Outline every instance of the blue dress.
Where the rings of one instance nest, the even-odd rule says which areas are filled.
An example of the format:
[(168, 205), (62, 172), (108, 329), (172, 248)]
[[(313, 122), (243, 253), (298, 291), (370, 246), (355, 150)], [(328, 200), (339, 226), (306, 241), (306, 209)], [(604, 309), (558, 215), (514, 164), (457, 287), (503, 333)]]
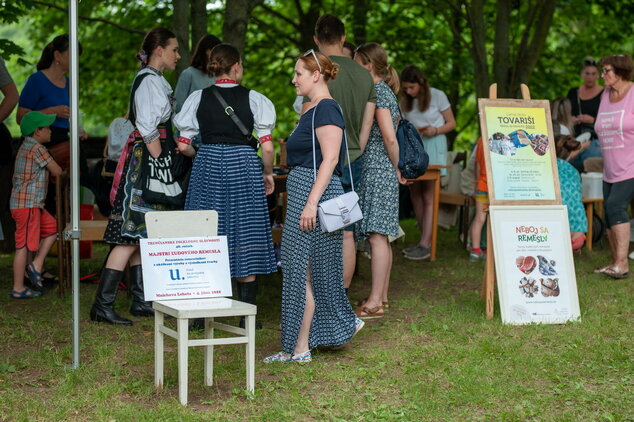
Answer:
[[(363, 218), (355, 227), (358, 237), (364, 238), (373, 233), (377, 233), (397, 237), (399, 232), (399, 185), (396, 173), (388, 156), (378, 124), (375, 119), (372, 126), (368, 142), (362, 156), (362, 170), (358, 191)], [(392, 121), (395, 128), (400, 114), (395, 95), (384, 81), (374, 85), (378, 97), (376, 107), (390, 110)]]
[(578, 171), (568, 162), (558, 158), (557, 165), (561, 191), (562, 203), (567, 206), (569, 223), (571, 232), (581, 232), (586, 233), (588, 230), (588, 224), (586, 215), (582, 200), (582, 190), (581, 179)]

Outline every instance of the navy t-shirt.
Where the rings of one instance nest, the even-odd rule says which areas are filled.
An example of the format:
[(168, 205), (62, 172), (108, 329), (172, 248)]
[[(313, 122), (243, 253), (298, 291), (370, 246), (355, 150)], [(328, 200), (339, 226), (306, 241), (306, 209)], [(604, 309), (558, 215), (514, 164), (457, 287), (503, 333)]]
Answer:
[[(60, 105), (70, 106), (68, 84), (69, 80), (65, 76), (66, 84), (64, 88), (56, 87), (40, 70), (29, 77), (20, 95), (19, 102), (19, 106), (32, 110), (38, 111), (47, 108)], [(58, 118), (53, 122), (52, 126), (68, 129), (69, 125), (68, 119)]]
[[(297, 166), (309, 168), (313, 169), (312, 130), (312, 123), (313, 113), (316, 111), (314, 123), (315, 128), (328, 125), (334, 125), (342, 128), (345, 134), (345, 123), (339, 106), (333, 99), (324, 99), (319, 102), (317, 106), (304, 113), (300, 118), (296, 127), (287, 139), (287, 164), (291, 167)], [(340, 177), (342, 165), (345, 162), (345, 154), (346, 154), (342, 132), (342, 137), (339, 162), (335, 168), (334, 173)], [(323, 160), (320, 148), (319, 140), (315, 136), (315, 145), (316, 167), (319, 168)]]

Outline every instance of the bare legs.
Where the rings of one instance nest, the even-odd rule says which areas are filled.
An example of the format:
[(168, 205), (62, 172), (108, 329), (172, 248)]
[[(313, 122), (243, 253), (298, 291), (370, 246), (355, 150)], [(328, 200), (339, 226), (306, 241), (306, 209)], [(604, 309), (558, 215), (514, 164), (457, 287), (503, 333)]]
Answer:
[(471, 249), (479, 249), (481, 244), (481, 235), (482, 229), (485, 223), (486, 223), (487, 215), (484, 210), (485, 205), (488, 205), (488, 203), (476, 201), (475, 204), (475, 216), (471, 224), (469, 232), (471, 240)]
[(387, 291), (388, 289), (391, 270), (392, 258), (392, 251), (386, 235), (374, 233), (368, 237), (371, 248), (371, 255), (372, 283), (371, 292), (364, 306), (371, 309), (382, 306), (382, 303), (388, 301)]
[(630, 222), (613, 225), (607, 232), (608, 238), (612, 252), (612, 267), (618, 267), (618, 271), (623, 273), (628, 272), (628, 254), (630, 230)]
[(353, 277), (356, 265), (356, 248), (354, 240), (354, 233), (351, 231), (344, 231), (343, 250), (343, 264), (344, 284), (344, 288), (349, 288)]
[[(15, 255), (13, 263), (13, 290), (19, 292), (24, 291), (25, 287), (24, 283), (25, 269), (29, 257), (29, 253), (26, 247), (17, 249)], [(44, 261), (53, 244), (56, 242), (56, 236), (55, 234), (40, 240), (39, 247), (32, 262), (35, 268), (38, 272), (41, 272), (44, 265)]]
[(141, 261), (139, 249), (139, 246), (135, 245), (118, 245), (113, 248), (108, 257), (105, 267), (106, 268), (122, 271), (124, 270), (127, 263), (130, 262), (130, 266), (140, 265)]
[(418, 245), (429, 248), (431, 246), (431, 242), (433, 215), (433, 194), (434, 188), (433, 181), (419, 181), (409, 186), (410, 192), (410, 196), (415, 216), (421, 235)]
[(315, 311), (315, 306), (314, 297), (312, 289), (310, 267), (310, 263), (307, 269), (306, 292), (306, 296), (304, 312), (302, 323), (294, 351), (295, 356), (296, 355), (303, 353), (309, 350), (309, 340), (310, 330)]

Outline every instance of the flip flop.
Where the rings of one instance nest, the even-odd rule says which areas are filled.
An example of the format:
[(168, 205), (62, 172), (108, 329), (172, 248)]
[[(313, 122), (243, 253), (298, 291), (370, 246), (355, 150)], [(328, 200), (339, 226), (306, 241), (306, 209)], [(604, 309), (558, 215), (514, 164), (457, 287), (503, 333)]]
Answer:
[(356, 316), (361, 319), (372, 319), (381, 318), (384, 316), (384, 312), (383, 307), (380, 305), (373, 308), (369, 308), (365, 306), (360, 307), (355, 310)]
[(614, 266), (607, 269), (603, 274), (615, 279), (623, 279), (628, 277), (630, 273), (626, 272), (621, 272), (618, 267)]
[(593, 271), (593, 273), (598, 274), (604, 274), (608, 271), (612, 269), (612, 266), (610, 265), (606, 265), (606, 266), (595, 268)]

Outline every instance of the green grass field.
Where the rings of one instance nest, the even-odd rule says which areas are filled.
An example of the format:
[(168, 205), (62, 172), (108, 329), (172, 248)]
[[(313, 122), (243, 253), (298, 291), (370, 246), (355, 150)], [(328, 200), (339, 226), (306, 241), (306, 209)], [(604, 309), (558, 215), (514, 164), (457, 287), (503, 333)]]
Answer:
[[(251, 398), (245, 391), (244, 346), (216, 347), (215, 386), (203, 386), (202, 349), (190, 349), (189, 407), (178, 404), (175, 342), (166, 339), (165, 390), (156, 393), (153, 386), (153, 320), (134, 318), (134, 327), (115, 327), (89, 322), (88, 314), (96, 285), (81, 284), (81, 367), (76, 370), (66, 369), (71, 360), (71, 298), (59, 298), (54, 289), (38, 300), (20, 301), (10, 300), (12, 254), (0, 256), (3, 294), (0, 303), (0, 421), (208, 421), (212, 420), (299, 421), (629, 421), (634, 420), (634, 340), (634, 291), (631, 278), (617, 281), (591, 273), (593, 267), (607, 263), (609, 251), (600, 245), (575, 257), (582, 321), (563, 325), (508, 326), (501, 323), (498, 308), (494, 319), (487, 322), (479, 292), (484, 263), (470, 263), (454, 231), (440, 232), (438, 259), (434, 262), (408, 262), (399, 252), (415, 240), (415, 229), (412, 220), (403, 222), (409, 239), (395, 242), (389, 313), (382, 320), (373, 320), (341, 351), (316, 350), (311, 364), (262, 364), (260, 359), (279, 350), (279, 326), (281, 282), (280, 274), (260, 279), (258, 311), (265, 327), (257, 332), (256, 392)], [(363, 298), (369, 291), (369, 260), (360, 257), (359, 271), (350, 293), (353, 302)], [(106, 251), (105, 245), (96, 245), (93, 260), (82, 260), (82, 275), (98, 271)], [(120, 292), (116, 308), (127, 317), (130, 300), (125, 292)], [(48, 261), (52, 271), (56, 264), (54, 257)]]

